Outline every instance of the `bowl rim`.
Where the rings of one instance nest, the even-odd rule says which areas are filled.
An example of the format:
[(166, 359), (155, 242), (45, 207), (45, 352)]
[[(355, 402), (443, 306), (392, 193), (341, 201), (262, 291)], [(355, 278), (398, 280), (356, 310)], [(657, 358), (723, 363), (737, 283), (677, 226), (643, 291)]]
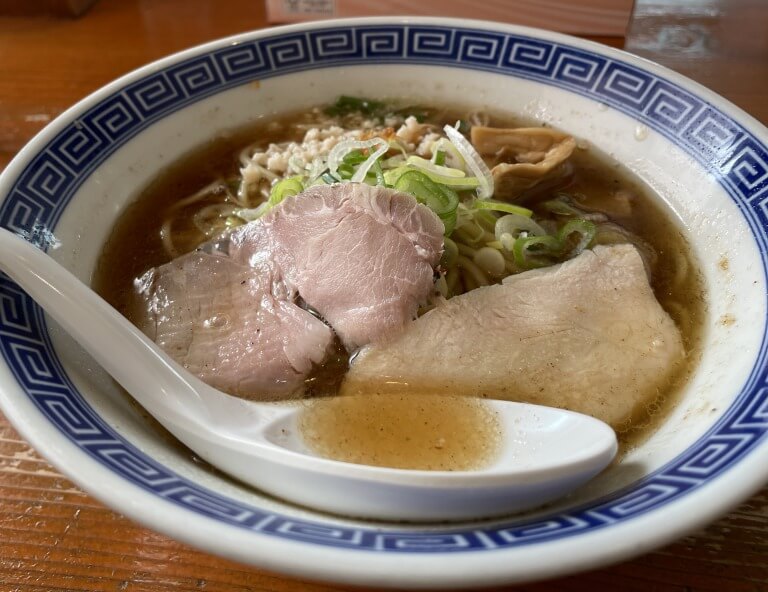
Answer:
[[(83, 450), (55, 429), (53, 438), (35, 429), (48, 422), (30, 402), (6, 364), (0, 366), (0, 404), (19, 431), (56, 466), (89, 493), (137, 521), (200, 548), (263, 567), (310, 578), (347, 583), (438, 588), (526, 581), (595, 567), (625, 558), (665, 543), (713, 519), (761, 487), (766, 480), (768, 463), (768, 447), (762, 434), (748, 456), (728, 467), (731, 478), (725, 481), (720, 474), (697, 489), (663, 506), (668, 512), (655, 511), (636, 516), (629, 522), (616, 521), (607, 528), (583, 535), (547, 542), (547, 556), (559, 558), (553, 565), (543, 565), (541, 544), (514, 548), (518, 556), (514, 563), (498, 561), (506, 548), (495, 549), (500, 553), (465, 553), (448, 550), (428, 554), (436, 559), (427, 570), (424, 554), (416, 546), (407, 553), (357, 553), (360, 562), (344, 561), (344, 573), (337, 573), (331, 559), (348, 560), (350, 551), (265, 536), (263, 532), (244, 531), (234, 537), (230, 527), (220, 528), (211, 519), (195, 516), (201, 532), (189, 532), (190, 514), (164, 499), (149, 508), (136, 500), (149, 494), (92, 458), (83, 456)], [(178, 52), (130, 72), (84, 98), (54, 120), (19, 152), (0, 177), (0, 208), (8, 201), (5, 195), (35, 157), (79, 116), (130, 84), (166, 70), (169, 66), (228, 47), (270, 37), (278, 38), (311, 31), (379, 25), (429, 27), (492, 32), (523, 37), (589, 53), (634, 66), (693, 94), (707, 107), (723, 113), (761, 141), (763, 148), (768, 141), (768, 131), (760, 123), (706, 88), (648, 60), (586, 40), (532, 28), (481, 21), (423, 17), (378, 17), (330, 20), (271, 28), (219, 39)], [(669, 512), (689, 504), (696, 499), (700, 514), (685, 513), (670, 526)], [(640, 541), (629, 539), (624, 531), (638, 531), (655, 533)], [(763, 367), (758, 362), (743, 391), (751, 391), (755, 371)], [(298, 567), (292, 557), (298, 551), (304, 554), (305, 563)], [(102, 489), (94, 488), (88, 474), (98, 475)], [(468, 573), (467, 561), (458, 561), (459, 555), (470, 559), (476, 573)], [(71, 466), (71, 457), (82, 456), (79, 467)], [(261, 547), (256, 558), (251, 551), (257, 540)], [(593, 554), (591, 548), (598, 543), (603, 551)], [(736, 493), (732, 488), (737, 479), (742, 485)], [(37, 311), (38, 320), (45, 329), (44, 317)], [(413, 567), (408, 573), (402, 573), (401, 565)], [(214, 530), (222, 536), (210, 536)], [(760, 249), (765, 260), (765, 246)]]

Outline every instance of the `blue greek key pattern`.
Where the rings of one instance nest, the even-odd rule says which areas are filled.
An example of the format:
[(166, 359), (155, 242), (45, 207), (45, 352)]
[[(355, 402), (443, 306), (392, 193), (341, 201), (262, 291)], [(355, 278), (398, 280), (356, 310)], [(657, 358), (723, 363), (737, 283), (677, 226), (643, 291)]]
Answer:
[(500, 528), (492, 535), (498, 546), (504, 546), (512, 544), (522, 540), (527, 540), (531, 541), (535, 540), (548, 539), (554, 534), (560, 535), (565, 533), (582, 531), (590, 522), (581, 517), (568, 516), (564, 515), (537, 522), (533, 522), (515, 527), (509, 528)]
[(640, 111), (647, 102), (654, 79), (651, 75), (635, 68), (618, 62), (611, 62), (607, 66), (604, 74), (601, 78), (596, 89), (597, 93), (605, 97), (611, 98), (621, 103), (631, 105)]
[(437, 30), (431, 27), (412, 27), (408, 29), (408, 47), (407, 56), (413, 57), (443, 59), (447, 58), (452, 59), (456, 59), (458, 48), (455, 42), (456, 30)]
[(735, 144), (743, 137), (743, 133), (727, 119), (721, 116), (709, 106), (699, 111), (683, 132), (684, 139), (692, 146), (696, 146), (702, 155), (707, 155), (713, 161), (717, 162), (729, 154)]
[(160, 72), (125, 88), (125, 97), (134, 107), (141, 117), (147, 117), (157, 113), (162, 113), (166, 108), (181, 100), (184, 96), (176, 81), (168, 77), (167, 72)]
[[(657, 75), (617, 59), (562, 44), (519, 35), (475, 29), (392, 24), (354, 27), (320, 27), (306, 32), (260, 35), (218, 47), (129, 83), (76, 118), (29, 161), (0, 208), (0, 223), (45, 249), (51, 238), (47, 235), (80, 185), (109, 155), (152, 122), (205, 97), (254, 80), (337, 64), (422, 63), (496, 72), (503, 75), (539, 81), (608, 104), (662, 134), (694, 158), (726, 190), (744, 214), (764, 255), (768, 222), (768, 148), (741, 125), (689, 91)], [(710, 432), (668, 465), (614, 495), (580, 508), (534, 520), (520, 519), (481, 528), (448, 527), (425, 531), (336, 526), (284, 516), (234, 500), (182, 478), (139, 451), (104, 424), (63, 373), (39, 309), (15, 284), (0, 274), (0, 352), (22, 388), (52, 424), (104, 467), (151, 493), (193, 513), (237, 527), (307, 543), (382, 552), (407, 553), (464, 552), (532, 544), (588, 532), (650, 512), (692, 491), (731, 467), (765, 438), (768, 427), (768, 380), (765, 367), (766, 343), (762, 347), (747, 386)]]
[(656, 81), (650, 91), (650, 97), (643, 113), (657, 125), (669, 131), (678, 131), (684, 127), (703, 106), (702, 102), (689, 93), (664, 81)]
[(220, 51), (214, 54), (213, 58), (225, 79), (232, 81), (238, 81), (244, 79), (254, 79), (266, 72), (270, 69), (260, 47), (255, 44), (238, 44)]
[(35, 313), (35, 303), (28, 298), (21, 288), (14, 283), (5, 275), (0, 272), (0, 326), (9, 337), (20, 343), (31, 343), (40, 345), (41, 341), (36, 338), (38, 334), (32, 320)]
[(97, 457), (106, 464), (115, 469), (135, 483), (140, 483), (157, 491), (165, 491), (170, 488), (178, 485), (178, 479), (167, 471), (155, 465), (133, 451), (125, 448), (117, 441), (105, 434), (105, 438), (85, 444), (84, 448), (90, 452), (93, 456)]
[(726, 177), (738, 192), (746, 196), (748, 201), (753, 202), (768, 198), (768, 149), (753, 138), (745, 138), (732, 151), (725, 163)]
[[(76, 162), (80, 163), (102, 144), (95, 145), (94, 139), (89, 140), (89, 136), (98, 138), (102, 143), (114, 142), (130, 132), (140, 121), (141, 117), (136, 108), (124, 95), (118, 95), (109, 100), (104, 102), (89, 112), (83, 119), (81, 124), (73, 126), (74, 136), (81, 136), (83, 144), (89, 150)], [(62, 151), (64, 157), (71, 157), (76, 151), (66, 146)]]
[[(404, 48), (404, 44), (405, 30), (400, 27), (378, 27), (378, 28), (359, 29), (360, 46), (362, 53), (362, 57), (367, 60), (377, 60), (402, 59)], [(354, 59), (359, 59), (357, 55)]]
[(353, 58), (361, 54), (361, 37), (356, 30), (348, 29), (344, 29), (333, 32), (326, 32), (322, 31), (309, 33), (309, 44), (316, 61), (321, 62), (326, 62)]
[(295, 35), (285, 36), (265, 41), (262, 46), (265, 53), (269, 57), (269, 62), (273, 69), (286, 68), (306, 63), (310, 59), (309, 48), (306, 35), (300, 34)]

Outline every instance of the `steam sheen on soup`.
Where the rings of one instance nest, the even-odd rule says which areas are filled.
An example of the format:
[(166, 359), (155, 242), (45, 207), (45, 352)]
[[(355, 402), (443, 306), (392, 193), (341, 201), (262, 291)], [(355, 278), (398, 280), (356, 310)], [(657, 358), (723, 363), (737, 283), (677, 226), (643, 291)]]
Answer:
[[(469, 413), (457, 395), (529, 401), (589, 413), (611, 424), (626, 443), (648, 434), (671, 405), (697, 359), (704, 309), (702, 286), (695, 261), (672, 216), (642, 184), (584, 140), (499, 113), (456, 108), (410, 107), (403, 103), (341, 97), (333, 104), (279, 117), (216, 138), (165, 169), (122, 214), (104, 248), (94, 280), (95, 289), (178, 361), (210, 384), (233, 395), (264, 400), (298, 398), (314, 401), (339, 394), (352, 396), (307, 416), (316, 449), (345, 459), (410, 468), (467, 469), (492, 455), (493, 421), (474, 408), (488, 437), (467, 439), (463, 454), (456, 454), (456, 437), (469, 429), (449, 420)], [(442, 419), (418, 452), (402, 430), (403, 418), (434, 413), (443, 400)], [(371, 432), (392, 433), (391, 441), (372, 443)], [(402, 401), (426, 395), (422, 407)], [(439, 456), (447, 448), (458, 462)]]

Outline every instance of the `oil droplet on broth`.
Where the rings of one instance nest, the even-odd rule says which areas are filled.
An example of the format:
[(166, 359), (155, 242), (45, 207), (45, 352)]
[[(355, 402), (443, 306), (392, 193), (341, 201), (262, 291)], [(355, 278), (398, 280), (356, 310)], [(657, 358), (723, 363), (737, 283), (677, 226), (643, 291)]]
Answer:
[(318, 455), (346, 462), (403, 469), (457, 471), (479, 469), (493, 461), (499, 452), (502, 437), (499, 415), (480, 399), (440, 395), (362, 394), (310, 400), (299, 419), (299, 427), (306, 445)]

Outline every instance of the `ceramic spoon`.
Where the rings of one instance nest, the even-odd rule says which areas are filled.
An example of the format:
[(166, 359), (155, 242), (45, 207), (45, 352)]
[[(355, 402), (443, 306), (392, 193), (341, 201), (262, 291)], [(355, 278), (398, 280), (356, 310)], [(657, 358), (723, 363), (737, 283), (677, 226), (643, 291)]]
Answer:
[(498, 414), (503, 431), (501, 452), (493, 463), (479, 470), (451, 472), (391, 469), (336, 461), (314, 455), (304, 444), (296, 427), (302, 405), (252, 402), (226, 395), (193, 377), (93, 291), (38, 248), (6, 230), (0, 228), (0, 267), (52, 316), (119, 383), (164, 426), (193, 451), (223, 471), (266, 492), (306, 506), (344, 515), (381, 519), (426, 521), (467, 519), (508, 514), (541, 505), (570, 492), (600, 472), (613, 459), (617, 448), (615, 433), (609, 426), (588, 416), (552, 408), (501, 401), (486, 401)]

